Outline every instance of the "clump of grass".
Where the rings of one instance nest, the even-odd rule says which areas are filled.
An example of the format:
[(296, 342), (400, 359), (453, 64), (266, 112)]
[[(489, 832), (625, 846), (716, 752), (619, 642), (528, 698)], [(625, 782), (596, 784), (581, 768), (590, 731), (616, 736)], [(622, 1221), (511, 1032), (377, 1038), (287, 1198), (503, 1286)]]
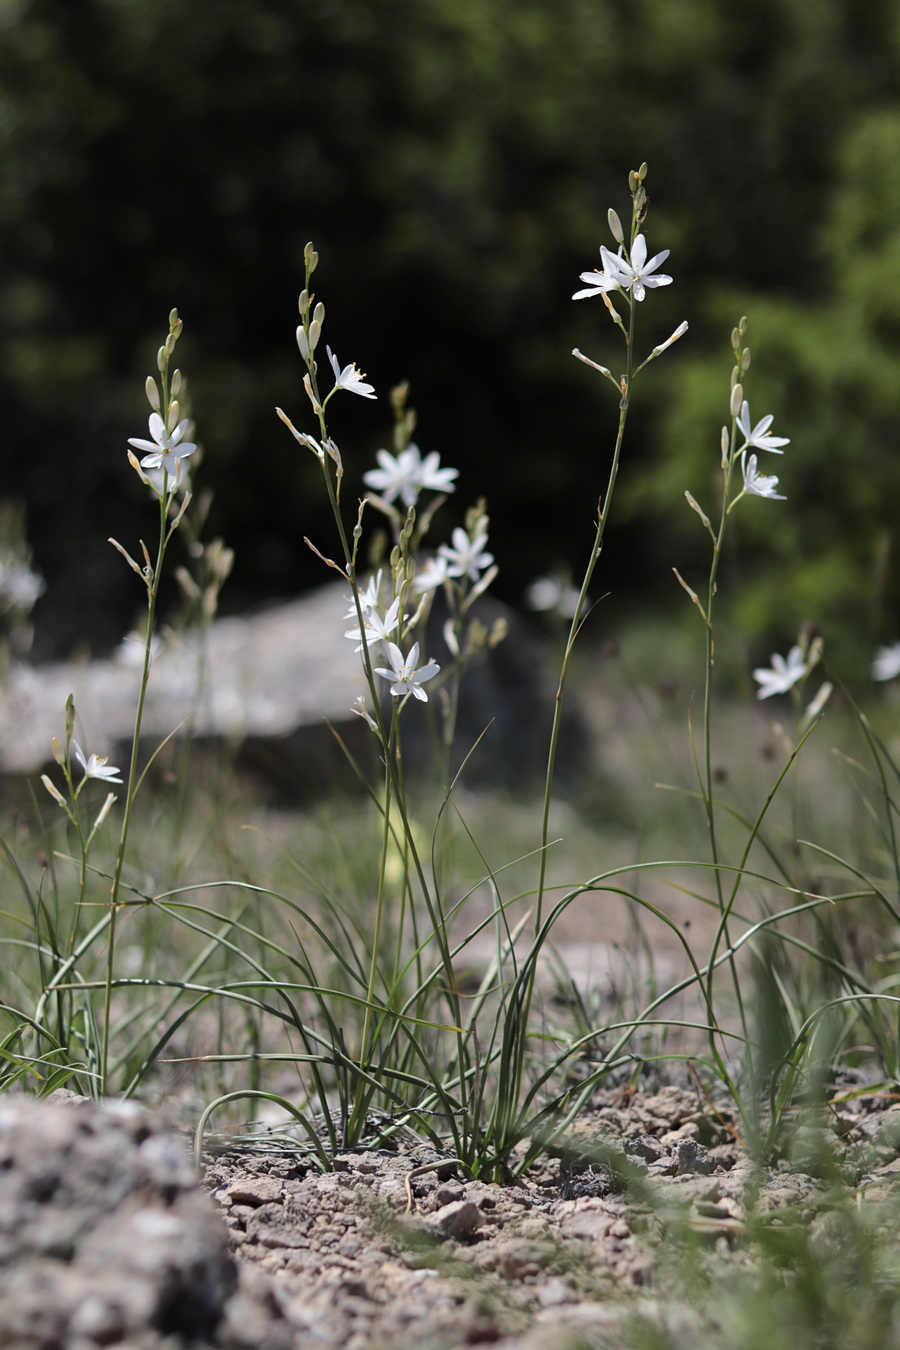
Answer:
[[(577, 861), (555, 839), (556, 767), (566, 697), (614, 502), (630, 410), (650, 368), (688, 328), (650, 346), (641, 333), (668, 251), (648, 259), (646, 165), (629, 175), (629, 226), (610, 210), (611, 244), (574, 298), (593, 300), (621, 350), (621, 374), (575, 351), (615, 391), (609, 455), (580, 584), (573, 589), (547, 740), (546, 774), (536, 821), (516, 853), (501, 858), (486, 832), (483, 805), (466, 792), (466, 761), (480, 746), (458, 753), (459, 692), (471, 669), (505, 638), (504, 621), (483, 622), (477, 605), (496, 577), (487, 504), (478, 499), (433, 548), (457, 487), (458, 472), (418, 448), (407, 386), (392, 393), (393, 445), (347, 494), (345, 461), (332, 424), (338, 396), (379, 397), (355, 365), (321, 353), (326, 310), (311, 289), (319, 255), (307, 244), (296, 336), (313, 430), (305, 431), (277, 410), (298, 445), (317, 460), (334, 521), (335, 545), (307, 542), (345, 587), (347, 635), (356, 645), (367, 690), (355, 709), (373, 736), (380, 777), (353, 763), (365, 794), (366, 810), (342, 808), (333, 827), (334, 848), (228, 841), (221, 879), (183, 862), (194, 806), (186, 736), (175, 759), (178, 802), (167, 827), (175, 868), (154, 818), (140, 738), (161, 580), (174, 532), (187, 528), (199, 571), (180, 580), (201, 634), (211, 624), (232, 559), (220, 540), (203, 546), (185, 466), (193, 451), (184, 379), (169, 367), (182, 326), (175, 310), (148, 390), (151, 441), (133, 438), (132, 465), (157, 506), (158, 542), (140, 561), (116, 544), (145, 590), (147, 609), (132, 748), (125, 774), (79, 749), (71, 699), (54, 752), (63, 782), (44, 781), (60, 813), (46, 828), (46, 866), (36, 876), (5, 848), (23, 902), (3, 942), (24, 961), (5, 998), (0, 1083), (28, 1082), (36, 1091), (73, 1081), (92, 1094), (146, 1092), (150, 1075), (203, 1063), (214, 1085), (201, 1112), (201, 1132), (218, 1115), (277, 1103), (295, 1120), (323, 1168), (334, 1151), (412, 1130), (455, 1156), (470, 1174), (499, 1181), (522, 1169), (567, 1128), (604, 1080), (638, 1075), (649, 1058), (689, 1057), (725, 1085), (739, 1107), (743, 1138), (761, 1159), (779, 1150), (797, 1098), (822, 1091), (823, 1064), (868, 1057), (889, 1083), (898, 1073), (896, 966), (850, 939), (845, 914), (879, 909), (886, 934), (900, 923), (896, 762), (861, 710), (847, 702), (863, 751), (845, 764), (868, 835), (846, 854), (810, 834), (800, 765), (817, 738), (838, 676), (809, 687), (825, 659), (821, 636), (804, 631), (790, 654), (754, 671), (761, 697), (789, 695), (794, 709), (778, 730), (770, 781), (736, 790), (720, 778), (715, 714), (719, 602), (735, 510), (781, 510), (778, 477), (760, 471), (760, 456), (782, 453), (789, 441), (749, 417), (747, 319), (736, 325), (718, 461), (721, 487), (715, 510), (685, 494), (711, 544), (708, 577), (695, 586), (675, 572), (703, 627), (703, 694), (687, 735), (693, 778), (674, 786), (705, 835), (704, 852)], [(571, 915), (589, 904), (627, 912), (632, 977), (603, 1000), (560, 979), (556, 1006), (546, 1007), (537, 981)], [(664, 890), (713, 917), (706, 946), (670, 910)], [(447, 659), (433, 660), (428, 622), (440, 594)], [(434, 743), (431, 774), (409, 768), (408, 746), (425, 736)], [(93, 779), (124, 786), (123, 799), (87, 809)], [(678, 972), (662, 980), (653, 961), (661, 934), (678, 957)]]

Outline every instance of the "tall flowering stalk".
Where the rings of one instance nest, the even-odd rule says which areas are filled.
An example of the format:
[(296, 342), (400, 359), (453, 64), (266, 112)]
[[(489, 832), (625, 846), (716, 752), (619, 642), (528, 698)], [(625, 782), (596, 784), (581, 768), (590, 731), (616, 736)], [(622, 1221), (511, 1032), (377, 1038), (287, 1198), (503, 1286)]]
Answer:
[[(720, 921), (711, 949), (704, 992), (711, 1023), (710, 1040), (712, 1054), (727, 1080), (727, 1071), (715, 1045), (715, 1017), (713, 1011), (713, 981), (719, 948), (723, 941), (730, 950), (729, 921), (753, 836), (752, 832), (728, 895), (722, 873), (713, 787), (711, 709), (715, 659), (715, 614), (719, 571), (728, 521), (737, 504), (751, 495), (780, 501), (786, 498), (777, 492), (778, 476), (759, 474), (757, 450), (782, 455), (790, 440), (770, 434), (773, 415), (767, 415), (753, 426), (743, 386), (751, 361), (751, 350), (743, 344), (748, 322), (743, 316), (732, 333), (733, 363), (729, 404), (730, 422), (721, 429), (722, 494), (718, 528), (714, 528), (710, 519), (689, 491), (685, 495), (690, 507), (695, 511), (712, 540), (712, 554), (704, 603), (675, 569), (677, 579), (699, 611), (705, 627), (706, 649), (703, 715), (703, 743), (702, 764), (698, 764), (699, 787), (705, 813)], [(798, 646), (791, 654), (787, 663), (773, 657), (774, 670), (756, 670), (755, 675), (761, 686), (760, 698), (788, 690), (809, 670), (805, 655)], [(749, 1036), (748, 1020), (734, 958), (728, 957), (732, 983), (745, 1037)]]
[[(666, 249), (648, 258), (648, 245), (642, 229), (650, 202), (644, 186), (648, 165), (643, 164), (629, 175), (632, 210), (627, 242), (621, 220), (613, 208), (608, 213), (608, 224), (618, 249), (615, 253), (603, 245), (600, 249), (602, 268), (580, 274), (585, 286), (573, 294), (573, 300), (600, 298), (622, 337), (625, 347), (625, 370), (617, 379), (612, 372), (575, 349), (572, 355), (600, 373), (616, 389), (619, 400), (618, 424), (606, 488), (598, 501), (594, 539), (569, 628), (560, 671), (549, 744), (542, 815), (540, 857), (534, 920), (534, 934), (539, 935), (543, 923), (550, 814), (564, 695), (576, 640), (585, 615), (589, 588), (601, 554), (615, 490), (634, 383), (640, 373), (688, 330), (683, 322), (667, 340), (654, 348), (643, 361), (635, 365), (635, 334), (637, 310), (649, 291), (672, 283), (672, 277), (658, 271), (670, 253)], [(512, 1079), (514, 1087), (508, 1099), (513, 1109), (521, 1091), (526, 1038), (523, 1033), (516, 1048)], [(526, 1028), (533, 994), (536, 966), (532, 964), (525, 992), (521, 1025)], [(624, 304), (624, 315), (615, 304)]]
[[(151, 651), (159, 590), (167, 549), (190, 503), (191, 494), (187, 487), (187, 459), (196, 449), (195, 444), (186, 438), (190, 430), (190, 419), (181, 416), (186, 386), (179, 369), (170, 372), (171, 360), (183, 326), (175, 308), (169, 315), (169, 332), (157, 355), (158, 380), (149, 375), (144, 386), (151, 409), (149, 420), (150, 439), (129, 438), (129, 463), (158, 502), (159, 535), (154, 559), (141, 540), (143, 563), (138, 563), (116, 539), (109, 540), (145, 585), (147, 609), (140, 687), (137, 702), (121, 829), (109, 902), (109, 923), (104, 1005), (101, 1091), (105, 1091), (108, 1082), (112, 992), (114, 971), (116, 928), (123, 868), (137, 787), (140, 737), (151, 666)], [(133, 450), (143, 452), (140, 461)]]
[[(323, 394), (317, 358), (326, 311), (309, 288), (319, 258), (311, 242), (304, 250), (305, 282), (299, 301), (300, 323), (296, 331), (297, 345), (306, 369), (303, 384), (318, 424), (317, 438), (297, 429), (281, 409), (275, 410), (300, 445), (313, 453), (320, 464), (341, 547), (341, 561), (322, 559), (351, 585), (351, 607), (347, 617), (355, 625), (347, 632), (360, 653), (370, 697), (355, 708), (373, 730), (383, 749), (382, 845), (363, 1029), (356, 1061), (365, 1075), (377, 1028), (384, 1020), (375, 1003), (385, 912), (387, 863), (398, 817), (405, 867), (410, 866), (418, 881), (444, 971), (446, 994), (457, 1033), (460, 1064), (464, 1054), (459, 997), (454, 976), (446, 923), (437, 892), (432, 887), (417, 848), (409, 815), (400, 749), (400, 715), (408, 700), (428, 701), (427, 684), (440, 670), (424, 653), (420, 661), (420, 642), (408, 645), (407, 632), (425, 618), (428, 603), (421, 597), (414, 615), (406, 610), (415, 597), (413, 551), (425, 527), (417, 520), (415, 504), (422, 489), (452, 491), (456, 471), (441, 469), (434, 452), (424, 457), (409, 440), (412, 424), (399, 407), (398, 420), (402, 441), (396, 458), (381, 451), (378, 470), (369, 471), (367, 482), (383, 494), (374, 499), (395, 523), (395, 543), (389, 558), (393, 598), (385, 608), (381, 603), (381, 572), (364, 591), (358, 579), (358, 555), (366, 500), (360, 503), (353, 531), (347, 531), (340, 506), (344, 469), (341, 453), (327, 426), (327, 410), (336, 393), (347, 392), (372, 400), (378, 396), (354, 363), (342, 366), (330, 347), (326, 347), (333, 386)], [(347, 1128), (351, 1138), (364, 1121), (367, 1097), (360, 1092)], [(392, 700), (387, 718), (382, 706), (379, 681), (388, 681)], [(400, 953), (388, 986), (396, 989)], [(460, 1092), (464, 1104), (468, 1079), (460, 1073)], [(407, 509), (403, 517), (392, 504), (399, 498)]]

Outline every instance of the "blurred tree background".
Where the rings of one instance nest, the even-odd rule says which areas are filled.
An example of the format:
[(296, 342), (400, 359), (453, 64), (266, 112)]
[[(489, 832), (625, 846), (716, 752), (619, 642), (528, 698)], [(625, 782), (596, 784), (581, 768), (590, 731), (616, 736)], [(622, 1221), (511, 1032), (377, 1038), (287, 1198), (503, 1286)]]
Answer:
[(730, 369), (730, 330), (742, 312), (750, 315), (752, 417), (774, 412), (776, 433), (792, 437), (785, 459), (765, 459), (789, 501), (746, 503), (721, 588), (759, 657), (789, 644), (802, 620), (817, 620), (845, 669), (865, 672), (873, 643), (899, 637), (896, 525), (900, 478), (900, 11), (893, 0), (756, 0), (444, 0), (0, 0), (0, 392), (5, 494), (25, 498), (36, 562), (50, 583), (36, 610), (36, 655), (65, 654), (85, 642), (98, 653), (119, 640), (140, 604), (132, 576), (105, 540), (113, 534), (132, 550), (153, 514), (125, 457), (126, 437), (147, 434), (143, 385), (174, 304), (186, 323), (177, 361), (189, 378), (205, 483), (216, 492), (211, 524), (238, 553), (224, 601), (233, 610), (325, 579), (301, 536), (332, 546), (318, 468), (275, 419), (276, 403), (310, 430), (294, 340), (304, 241), (314, 239), (321, 257), (316, 290), (327, 306), (326, 337), (342, 361), (356, 360), (378, 389), (379, 403), (337, 399), (331, 425), (348, 467), (347, 498), (390, 434), (389, 387), (409, 378), (421, 446), (461, 469), (458, 492), (443, 512), (448, 529), (477, 495), (488, 496), (501, 594), (517, 603), (528, 580), (558, 563), (583, 567), (615, 427), (614, 395), (605, 382), (569, 356), (574, 345), (615, 368), (620, 359), (614, 332), (599, 301), (569, 302), (581, 271), (595, 266), (610, 204), (627, 213), (627, 171), (648, 160), (650, 251), (668, 246), (674, 286), (652, 293), (640, 311), (641, 343), (651, 347), (687, 317), (692, 330), (644, 380), (633, 414), (617, 525), (608, 540), (600, 585), (613, 596), (592, 623), (598, 633), (630, 609), (691, 610), (670, 573), (673, 565), (697, 585), (707, 570), (707, 538), (683, 500), (686, 487), (712, 512)]

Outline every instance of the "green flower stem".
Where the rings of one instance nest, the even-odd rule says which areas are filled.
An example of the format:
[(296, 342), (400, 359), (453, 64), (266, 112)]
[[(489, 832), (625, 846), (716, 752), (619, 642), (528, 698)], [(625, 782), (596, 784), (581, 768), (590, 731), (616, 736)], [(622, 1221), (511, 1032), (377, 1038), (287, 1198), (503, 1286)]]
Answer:
[[(721, 518), (714, 543), (709, 575), (705, 615), (706, 641), (703, 723), (704, 748), (703, 755), (703, 769), (700, 784), (706, 819), (716, 890), (717, 903), (721, 916), (720, 930), (728, 949), (732, 948), (726, 918), (737, 896), (737, 882), (727, 903), (725, 899), (720, 863), (712, 774), (712, 729), (711, 722), (713, 671), (715, 658), (714, 611), (717, 589), (717, 578), (728, 517), (738, 498), (729, 502), (732, 477), (736, 458), (737, 420), (732, 416), (729, 447), (724, 472)], [(733, 953), (729, 957), (729, 965), (744, 1036), (748, 1035), (746, 1012), (734, 958)], [(718, 933), (710, 957), (705, 995), (708, 1008), (713, 1010), (713, 986)], [(710, 1031), (711, 1050), (718, 1061), (719, 1057), (715, 1043), (715, 1030)], [(740, 374), (740, 349), (735, 353)]]
[[(556, 692), (548, 756), (542, 814), (539, 873), (536, 894), (534, 931), (536, 935), (541, 931), (546, 883), (547, 856), (549, 840), (549, 819), (552, 802), (556, 759), (562, 716), (562, 704), (576, 639), (580, 630), (589, 588), (601, 552), (618, 473), (630, 400), (633, 365), (633, 349), (636, 301), (629, 293), (629, 315), (626, 339), (626, 364), (614, 452), (605, 494), (598, 506), (596, 534), (571, 624), (561, 666), (558, 688)], [(532, 966), (523, 1000), (514, 1073), (515, 1099), (519, 1096), (523, 1072), (527, 1026), (533, 996), (536, 974), (536, 961)]]
[[(101, 1096), (107, 1092), (111, 1015), (111, 1003), (113, 983), (117, 910), (121, 879), (136, 789), (140, 737), (151, 663), (151, 645), (154, 629), (157, 598), (167, 545), (172, 531), (168, 528), (166, 493), (160, 499), (160, 535), (156, 562), (152, 579), (147, 581), (148, 603), (144, 660), (135, 720), (123, 818), (110, 899), (110, 915), (104, 1005), (103, 1039), (100, 1090)], [(168, 414), (166, 377), (163, 371), (164, 405)]]
[[(460, 1068), (465, 1065), (466, 1036), (461, 1027), (461, 1013), (445, 921), (427, 879), (413, 836), (407, 810), (401, 767), (393, 751), (394, 739), (385, 724), (368, 644), (364, 641), (361, 653), (368, 687), (371, 695), (377, 734), (385, 754), (386, 780), (390, 787), (385, 802), (381, 870), (379, 880), (379, 907), (382, 903), (391, 805), (395, 805), (400, 818), (403, 835), (424, 900), (446, 978), (446, 993), (457, 1035), (457, 1050)], [(341, 544), (345, 567), (343, 573), (351, 585), (360, 633), (365, 631), (364, 617), (360, 603), (356, 567), (356, 533), (352, 545), (341, 515), (338, 490), (333, 479), (326, 454), (321, 464), (329, 501)], [(311, 352), (307, 365), (309, 385), (323, 446), (328, 440), (325, 410), (334, 390), (323, 400), (319, 396), (315, 365)], [(378, 945), (373, 950), (373, 965), (370, 974), (370, 985), (373, 989)], [(363, 1040), (367, 1046), (371, 1024), (368, 1011)], [(308, 291), (312, 268), (307, 258), (306, 287)]]

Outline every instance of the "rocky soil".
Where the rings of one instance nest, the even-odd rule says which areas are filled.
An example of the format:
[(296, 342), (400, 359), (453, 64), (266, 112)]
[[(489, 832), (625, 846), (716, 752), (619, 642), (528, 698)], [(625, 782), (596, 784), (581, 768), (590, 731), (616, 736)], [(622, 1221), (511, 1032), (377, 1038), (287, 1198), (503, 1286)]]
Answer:
[(773, 1225), (799, 1218), (813, 1224), (828, 1183), (817, 1178), (824, 1141), (864, 1203), (883, 1200), (900, 1180), (900, 1108), (874, 1095), (833, 1107), (816, 1130), (799, 1130), (793, 1155), (761, 1178), (740, 1146), (735, 1114), (689, 1087), (671, 1085), (639, 1093), (605, 1091), (565, 1144), (513, 1185), (499, 1187), (468, 1179), (454, 1162), (413, 1141), (396, 1151), (360, 1149), (336, 1157), (333, 1172), (320, 1173), (301, 1144), (263, 1133), (239, 1147), (209, 1150), (202, 1185), (195, 1180), (186, 1139), (132, 1104), (93, 1105), (62, 1092), (46, 1103), (8, 1095), (0, 1104), (0, 1346), (76, 1350), (111, 1346), (158, 1350), (397, 1350), (401, 1347), (451, 1348), (488, 1342), (509, 1350), (563, 1350), (568, 1345), (618, 1347), (636, 1309), (664, 1324), (673, 1345), (694, 1345), (700, 1317), (666, 1281), (667, 1239), (687, 1226), (727, 1263), (740, 1252), (748, 1196)]

